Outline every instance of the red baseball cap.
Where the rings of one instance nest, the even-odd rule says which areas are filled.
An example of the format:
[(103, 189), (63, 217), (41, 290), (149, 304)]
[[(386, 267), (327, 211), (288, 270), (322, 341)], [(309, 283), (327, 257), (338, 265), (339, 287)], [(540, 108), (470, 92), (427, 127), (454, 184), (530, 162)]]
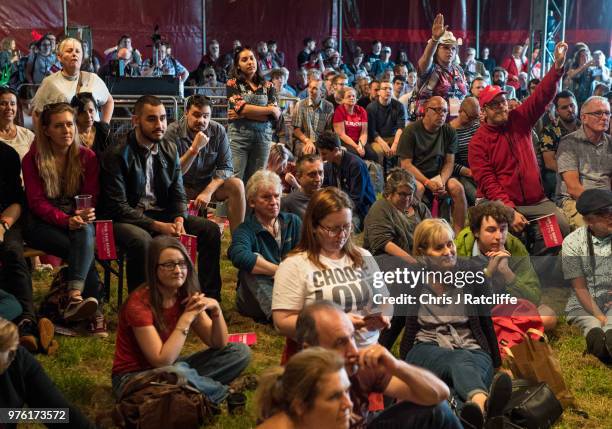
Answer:
[(497, 85), (489, 85), (483, 89), (480, 93), (478, 97), (480, 106), (482, 108), (487, 104), (491, 102), (494, 98), (501, 94), (509, 94), (503, 90)]

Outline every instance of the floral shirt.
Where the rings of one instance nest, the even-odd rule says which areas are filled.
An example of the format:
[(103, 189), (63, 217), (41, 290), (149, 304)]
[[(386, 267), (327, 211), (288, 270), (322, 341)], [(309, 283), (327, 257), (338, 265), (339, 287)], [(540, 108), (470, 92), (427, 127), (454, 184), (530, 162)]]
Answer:
[[(278, 101), (276, 92), (271, 82), (266, 81), (254, 90), (252, 88), (245, 80), (232, 78), (227, 80), (227, 94), (229, 109), (233, 109), (238, 115), (246, 104), (253, 104), (248, 101), (253, 98), (250, 96), (257, 95), (267, 97), (267, 102), (262, 106), (278, 106)], [(263, 105), (258, 102), (257, 105)]]
[[(551, 151), (556, 153), (561, 138), (568, 134), (573, 132), (564, 128), (559, 120), (559, 124), (552, 123), (546, 126), (542, 131), (542, 135), (540, 141), (540, 148), (541, 152)], [(578, 127), (580, 127), (580, 123), (578, 121)]]

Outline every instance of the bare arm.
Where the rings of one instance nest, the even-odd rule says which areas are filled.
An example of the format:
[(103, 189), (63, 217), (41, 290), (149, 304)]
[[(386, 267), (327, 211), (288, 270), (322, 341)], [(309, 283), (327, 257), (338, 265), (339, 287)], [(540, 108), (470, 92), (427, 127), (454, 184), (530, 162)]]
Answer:
[(278, 265), (268, 261), (263, 257), (261, 255), (257, 255), (257, 258), (254, 266), (251, 272), (253, 274), (257, 274), (270, 276), (274, 276), (278, 267)]
[(431, 406), (439, 403), (447, 398), (449, 394), (449, 390), (445, 383), (435, 375), (429, 371), (396, 359), (396, 364), (395, 368), (392, 372), (393, 376), (390, 381), (384, 393), (388, 396), (426, 406)]
[(397, 245), (391, 241), (389, 241), (384, 248), (385, 253), (390, 254), (388, 255), (396, 256), (410, 263), (416, 263), (417, 261), (407, 252)]
[(299, 312), (294, 310), (273, 310), (273, 319), (274, 325), (280, 334), (289, 338), (295, 339), (296, 329), (296, 325)]
[(583, 185), (580, 183), (578, 171), (573, 170), (571, 171), (566, 171), (561, 174), (563, 180), (566, 184), (568, 192), (573, 199), (577, 200), (578, 198), (584, 191)]
[(412, 159), (410, 158), (405, 158), (401, 160), (401, 167), (411, 173), (416, 179), (417, 180), (422, 183), (426, 183), (428, 182), (428, 178), (412, 163)]
[(417, 62), (418, 75), (424, 74), (432, 65), (434, 54), (438, 45), (440, 37), (442, 37), (447, 28), (444, 24), (444, 18), (442, 14), (438, 14), (435, 18), (432, 27), (432, 36), (430, 42), (429, 40), (422, 55)]
[(454, 154), (446, 154), (444, 163), (440, 172), (440, 175), (444, 184), (448, 181), (452, 174), (454, 163)]
[(0, 215), (0, 219), (6, 222), (10, 228), (18, 219), (21, 215), (22, 211), (21, 205), (17, 203), (13, 203), (3, 211)]
[(111, 94), (108, 99), (106, 103), (101, 107), (101, 121), (109, 125), (112, 118), (114, 107), (114, 100)]
[(599, 319), (605, 317), (606, 317), (593, 299), (587, 287), (587, 283), (585, 277), (577, 277), (579, 278), (572, 279), (571, 282), (573, 288), (576, 294), (578, 300), (585, 311)]
[(154, 367), (159, 367), (171, 365), (177, 360), (185, 343), (186, 337), (183, 332), (190, 328), (194, 316), (183, 313), (178, 322), (175, 329), (164, 343), (162, 341), (156, 328), (152, 325), (143, 327), (134, 327), (133, 330), (136, 340), (147, 361)]
[(557, 164), (555, 156), (555, 153), (552, 151), (543, 151), (542, 154), (543, 159), (545, 167), (548, 169), (556, 172), (557, 170)]
[(206, 308), (211, 311), (211, 316), (209, 317), (206, 312), (201, 312), (192, 325), (194, 330), (203, 343), (214, 349), (219, 349), (227, 346), (228, 331), (226, 323), (218, 303), (213, 299), (208, 300), (212, 303)]
[(355, 148), (355, 149), (359, 147), (357, 143), (353, 141), (353, 139), (346, 134), (344, 124), (343, 122), (337, 122), (333, 124), (334, 131), (338, 136), (341, 140), (344, 143), (348, 146)]

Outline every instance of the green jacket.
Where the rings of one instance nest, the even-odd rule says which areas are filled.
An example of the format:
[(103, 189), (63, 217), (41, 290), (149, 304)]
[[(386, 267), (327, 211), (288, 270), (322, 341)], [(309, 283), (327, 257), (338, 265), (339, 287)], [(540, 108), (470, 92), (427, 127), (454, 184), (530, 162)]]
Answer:
[[(509, 260), (509, 267), (514, 273), (516, 277), (511, 283), (505, 286), (506, 291), (513, 296), (526, 299), (537, 305), (540, 301), (541, 295), (540, 285), (538, 277), (531, 263), (528, 252), (525, 247), (518, 238), (508, 233), (505, 248), (512, 256)], [(465, 227), (456, 237), (455, 242), (457, 249), (457, 255), (464, 257), (472, 257), (472, 251), (476, 239), (469, 227)], [(498, 276), (494, 276), (493, 280), (495, 290), (495, 284), (499, 284), (499, 280)]]

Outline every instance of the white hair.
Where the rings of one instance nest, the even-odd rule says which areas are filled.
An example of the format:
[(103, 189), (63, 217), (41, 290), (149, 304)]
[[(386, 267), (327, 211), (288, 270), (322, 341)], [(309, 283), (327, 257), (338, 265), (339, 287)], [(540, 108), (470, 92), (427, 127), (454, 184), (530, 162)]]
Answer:
[(274, 172), (269, 170), (261, 169), (254, 173), (250, 178), (247, 183), (245, 192), (247, 201), (255, 198), (260, 189), (270, 187), (274, 187), (277, 192), (282, 193), (282, 185), (280, 177)]
[(597, 101), (601, 102), (609, 106), (610, 106), (608, 99), (604, 97), (600, 96), (590, 96), (590, 97), (586, 99), (584, 103), (582, 104), (581, 111), (582, 111), (590, 104)]

